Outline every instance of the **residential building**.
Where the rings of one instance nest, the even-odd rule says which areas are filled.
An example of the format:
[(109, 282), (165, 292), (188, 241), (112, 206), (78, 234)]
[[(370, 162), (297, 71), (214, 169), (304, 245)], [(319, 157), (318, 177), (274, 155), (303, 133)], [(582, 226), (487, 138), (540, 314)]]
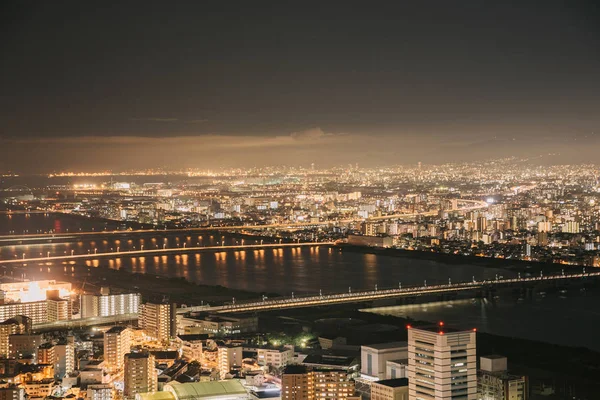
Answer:
[(398, 378), (396, 379), (387, 379), (374, 382), (371, 385), (371, 400), (409, 400), (408, 382), (408, 378)]
[(141, 352), (137, 353), (129, 353), (124, 356), (124, 389), (123, 394), (124, 400), (135, 400), (136, 394), (141, 393), (153, 392), (157, 390), (158, 386), (157, 373), (155, 366), (155, 359), (153, 355), (147, 352)]
[(9, 386), (7, 387), (0, 388), (0, 400), (26, 400), (26, 394), (24, 389), (20, 387), (16, 386)]
[(513, 375), (508, 372), (507, 367), (507, 358), (499, 355), (492, 355), (484, 357), (480, 357), (480, 369), (478, 373), (478, 400), (528, 400), (528, 381), (526, 376)]
[(112, 371), (115, 371), (123, 369), (124, 363), (124, 355), (130, 352), (131, 344), (131, 331), (129, 328), (122, 326), (115, 326), (108, 330), (104, 335), (104, 359), (108, 369)]
[(114, 400), (114, 390), (112, 386), (107, 384), (95, 384), (93, 385), (88, 385), (86, 393), (86, 400)]
[(9, 356), (13, 358), (22, 358), (33, 357), (33, 361), (37, 363), (37, 350), (39, 346), (43, 343), (43, 338), (41, 334), (18, 334), (9, 336)]
[(281, 368), (287, 366), (293, 362), (294, 354), (294, 350), (292, 345), (291, 347), (275, 348), (261, 348), (257, 349), (257, 361), (259, 365), (264, 365), (271, 366), (275, 368)]
[(237, 367), (241, 367), (243, 358), (243, 348), (238, 345), (223, 345), (218, 347), (218, 367), (220, 374), (221, 379), (225, 379), (226, 375), (230, 372), (232, 368)]
[(307, 400), (312, 399), (335, 400), (352, 399), (356, 398), (355, 393), (354, 382), (348, 379), (347, 371), (335, 370), (313, 370), (303, 366), (295, 365), (291, 365), (286, 367), (282, 376), (281, 400)]
[(81, 296), (81, 314), (82, 318), (102, 316), (118, 315), (131, 314), (135, 314), (139, 312), (139, 307), (141, 303), (141, 295), (138, 293), (110, 294), (107, 288), (103, 288), (103, 291), (101, 295), (87, 294)]
[(147, 336), (164, 343), (168, 342), (171, 337), (175, 336), (177, 331), (176, 324), (176, 309), (174, 304), (143, 303), (140, 308), (139, 325)]
[(27, 317), (23, 316), (16, 316), (16, 317), (8, 319), (0, 323), (0, 357), (4, 358), (8, 357), (10, 352), (9, 341), (9, 337), (12, 335), (29, 333), (31, 329), (31, 319)]
[(74, 336), (68, 336), (66, 341), (59, 343), (54, 346), (55, 358), (54, 369), (56, 379), (63, 379), (67, 375), (72, 373), (75, 369), (75, 351)]

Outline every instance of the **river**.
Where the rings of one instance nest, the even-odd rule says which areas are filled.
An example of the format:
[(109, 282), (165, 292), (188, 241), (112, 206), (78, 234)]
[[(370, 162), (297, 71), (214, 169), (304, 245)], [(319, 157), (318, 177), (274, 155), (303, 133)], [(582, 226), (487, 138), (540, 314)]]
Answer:
[[(207, 251), (188, 254), (140, 257), (131, 257), (126, 254), (127, 249), (204, 245), (209, 246), (240, 243), (240, 238), (227, 235), (187, 235), (158, 232), (142, 239), (111, 239), (96, 241), (86, 239), (61, 243), (29, 244), (4, 246), (0, 244), (0, 258), (31, 257), (71, 253), (106, 252), (118, 248), (125, 253), (117, 257), (76, 261), (81, 265), (119, 269), (136, 272), (158, 274), (171, 277), (183, 277), (197, 283), (261, 292), (275, 292), (284, 295), (340, 292), (346, 292), (350, 287), (354, 290), (397, 287), (400, 281), (404, 286), (447, 282), (449, 278), (454, 282), (470, 281), (474, 275), (478, 279), (492, 279), (497, 275), (508, 277), (514, 274), (503, 269), (463, 264), (448, 264), (437, 261), (348, 252), (326, 246), (303, 248), (298, 247), (239, 250)], [(575, 343), (600, 351), (600, 346), (591, 327), (600, 325), (600, 293), (573, 291), (559, 295), (537, 296), (529, 300), (519, 301), (511, 296), (502, 296), (494, 301), (467, 299), (426, 304), (377, 308), (369, 311), (432, 321), (444, 320), (448, 324), (473, 327), (486, 332), (568, 345)], [(59, 225), (63, 232), (77, 230), (81, 228), (103, 230), (104, 224), (64, 216), (33, 214), (28, 217), (21, 215), (0, 215), (0, 232), (11, 230), (46, 230)], [(64, 268), (63, 263), (56, 261), (22, 268), (32, 279), (40, 268)], [(247, 239), (246, 244), (258, 243), (260, 239)]]

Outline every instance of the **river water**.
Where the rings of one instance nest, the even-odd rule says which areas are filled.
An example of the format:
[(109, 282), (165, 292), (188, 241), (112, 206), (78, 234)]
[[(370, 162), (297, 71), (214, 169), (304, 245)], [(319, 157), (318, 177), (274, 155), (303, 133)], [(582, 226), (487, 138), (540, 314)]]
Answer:
[[(188, 254), (140, 257), (132, 257), (124, 253), (118, 257), (76, 261), (83, 265), (121, 269), (136, 272), (157, 274), (173, 277), (183, 277), (197, 283), (222, 286), (259, 292), (275, 292), (284, 295), (341, 292), (347, 291), (350, 287), (354, 290), (397, 287), (400, 281), (404, 286), (447, 282), (449, 278), (455, 282), (471, 280), (474, 275), (477, 279), (492, 279), (497, 275), (509, 277), (512, 273), (502, 269), (476, 266), (467, 264), (447, 264), (435, 261), (346, 252), (325, 246), (317, 247), (298, 247), (237, 251), (206, 251)], [(377, 308), (370, 312), (408, 317), (419, 320), (444, 321), (449, 324), (465, 327), (474, 327), (485, 332), (568, 345), (575, 343), (600, 351), (600, 346), (593, 326), (600, 326), (600, 293), (589, 291), (584, 293), (574, 290), (560, 295), (536, 296), (526, 301), (503, 295), (494, 301), (466, 299), (434, 303)], [(177, 235), (158, 232), (152, 235), (131, 240), (123, 238), (94, 241), (86, 239), (61, 243), (27, 244), (4, 246), (0, 242), (0, 258), (5, 259), (51, 255), (75, 253), (106, 252), (119, 248), (124, 252), (131, 249), (184, 246), (210, 246), (239, 243), (241, 239), (223, 235)], [(62, 216), (33, 214), (28, 217), (23, 215), (0, 215), (0, 233), (11, 231), (60, 229), (64, 232), (90, 229), (103, 230), (105, 224)], [(44, 263), (44, 268), (63, 268), (62, 262)], [(258, 239), (244, 239), (246, 244), (257, 243)], [(29, 265), (23, 269), (31, 268), (34, 272), (38, 265)]]

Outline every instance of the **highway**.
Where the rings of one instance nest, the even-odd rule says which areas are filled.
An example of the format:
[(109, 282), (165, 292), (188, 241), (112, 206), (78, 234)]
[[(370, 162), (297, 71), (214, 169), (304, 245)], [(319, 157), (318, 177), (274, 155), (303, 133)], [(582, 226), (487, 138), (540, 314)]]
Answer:
[(301, 247), (332, 246), (336, 242), (311, 242), (309, 243), (286, 243), (264, 244), (235, 245), (219, 246), (205, 246), (201, 247), (195, 246), (185, 247), (136, 250), (117, 252), (108, 252), (85, 254), (78, 254), (28, 258), (20, 258), (0, 260), (0, 265), (32, 263), (44, 263), (54, 261), (65, 261), (85, 259), (94, 259), (110, 257), (119, 257), (142, 256), (162, 254), (174, 254), (204, 251), (224, 251), (247, 250), (271, 248), (281, 248), (290, 247), (297, 248)]
[(600, 272), (584, 273), (578, 274), (565, 274), (533, 277), (490, 280), (465, 282), (452, 284), (452, 283), (437, 285), (378, 290), (354, 292), (302, 297), (292, 297), (272, 299), (264, 299), (260, 301), (246, 302), (213, 307), (207, 306), (182, 308), (178, 309), (178, 313), (185, 313), (191, 311), (204, 311), (214, 313), (234, 313), (268, 311), (282, 309), (321, 306), (396, 298), (435, 294), (452, 293), (477, 289), (528, 283), (535, 283), (596, 277), (600, 277)]

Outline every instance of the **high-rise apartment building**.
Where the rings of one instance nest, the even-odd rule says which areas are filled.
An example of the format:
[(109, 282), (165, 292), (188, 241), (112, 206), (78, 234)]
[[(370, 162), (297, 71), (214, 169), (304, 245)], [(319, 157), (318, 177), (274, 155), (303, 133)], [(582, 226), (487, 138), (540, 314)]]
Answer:
[[(73, 336), (68, 336), (66, 341), (58, 343), (54, 346), (55, 360), (54, 367), (55, 377), (58, 379), (63, 379), (67, 375), (71, 373), (75, 370), (75, 345)], [(39, 354), (39, 348), (38, 351)]]
[(81, 314), (82, 318), (104, 316), (130, 314), (134, 314), (139, 312), (139, 308), (141, 301), (141, 295), (138, 293), (111, 294), (105, 289), (102, 294), (98, 295), (88, 294), (81, 296)]
[(282, 400), (341, 400), (356, 399), (355, 392), (354, 382), (349, 380), (346, 371), (336, 370), (309, 370), (306, 366), (293, 365), (287, 366), (282, 376), (282, 383), (281, 396)]
[(507, 358), (502, 356), (495, 355), (480, 357), (480, 369), (478, 373), (478, 399), (483, 400), (528, 400), (528, 392), (527, 377), (508, 373), (507, 368)]
[(440, 325), (426, 328), (416, 328), (408, 327), (408, 364), (409, 396), (411, 400), (447, 400), (454, 399), (477, 400), (476, 339), (476, 334), (474, 330), (464, 331), (447, 328), (440, 323)]
[(157, 372), (155, 366), (155, 357), (151, 354), (147, 352), (141, 352), (139, 353), (129, 353), (124, 356), (124, 389), (123, 394), (124, 400), (134, 400), (136, 394), (141, 393), (155, 392), (158, 386), (157, 377)]
[(124, 364), (124, 355), (130, 352), (131, 342), (131, 330), (123, 326), (115, 326), (107, 331), (104, 336), (104, 359), (108, 369), (114, 371), (123, 369)]
[(23, 316), (16, 316), (16, 317), (8, 319), (0, 323), (0, 357), (4, 358), (8, 357), (10, 352), (9, 341), (9, 336), (17, 334), (25, 334), (30, 332), (31, 328), (31, 319), (27, 317)]
[(243, 358), (243, 348), (240, 346), (228, 345), (218, 346), (218, 366), (220, 374), (221, 379), (225, 379), (225, 376), (229, 373), (232, 368), (237, 367), (241, 367)]
[(168, 342), (170, 338), (176, 335), (177, 330), (175, 322), (176, 322), (175, 308), (173, 304), (145, 303), (141, 305), (140, 310), (139, 324), (145, 334), (161, 342)]

